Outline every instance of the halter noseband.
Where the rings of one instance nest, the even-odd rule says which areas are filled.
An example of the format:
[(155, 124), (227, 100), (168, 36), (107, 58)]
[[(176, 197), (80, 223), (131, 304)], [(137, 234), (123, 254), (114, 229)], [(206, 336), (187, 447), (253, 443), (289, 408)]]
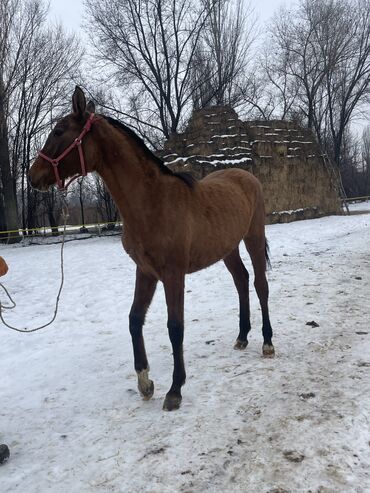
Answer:
[[(95, 118), (95, 114), (91, 113), (79, 136), (56, 158), (51, 158), (43, 153), (42, 151), (38, 151), (38, 155), (42, 158), (47, 161), (52, 165), (54, 172), (58, 189), (62, 191), (66, 191), (69, 185), (76, 179), (81, 176), (85, 176), (87, 175), (83, 151), (82, 146), (82, 141), (84, 137), (90, 130), (94, 122), (98, 121), (101, 118)], [(60, 161), (68, 155), (76, 146), (79, 154), (81, 173), (77, 174), (71, 178), (65, 186), (65, 180), (60, 178), (59, 170), (58, 168)]]

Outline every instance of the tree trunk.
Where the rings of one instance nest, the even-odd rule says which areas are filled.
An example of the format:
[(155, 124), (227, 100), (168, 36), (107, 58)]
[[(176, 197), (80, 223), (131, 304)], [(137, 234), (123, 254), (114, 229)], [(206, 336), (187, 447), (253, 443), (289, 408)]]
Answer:
[(52, 209), (49, 209), (47, 213), (50, 226), (51, 226), (52, 236), (59, 236), (60, 232), (59, 233), (58, 223), (55, 217)]
[(0, 173), (2, 198), (1, 202), (4, 210), (0, 213), (0, 219), (4, 220), (5, 226), (7, 231), (14, 231), (11, 233), (0, 233), (0, 241), (9, 243), (13, 243), (21, 240), (18, 230), (19, 229), (17, 209), (17, 205), (14, 182), (11, 172), (9, 152), (7, 123), (6, 120), (4, 95), (2, 82), (0, 79)]
[(85, 217), (84, 210), (83, 191), (83, 187), (82, 189), (83, 182), (83, 178), (78, 181), (79, 187), (79, 198), (81, 214), (81, 218), (82, 228), (85, 228)]

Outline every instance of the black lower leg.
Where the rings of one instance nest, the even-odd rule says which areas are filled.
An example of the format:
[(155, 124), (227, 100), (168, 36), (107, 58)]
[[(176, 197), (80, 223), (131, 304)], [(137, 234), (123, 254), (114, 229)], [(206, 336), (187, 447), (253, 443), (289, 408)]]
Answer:
[(176, 273), (172, 271), (164, 282), (164, 286), (167, 306), (168, 321), (167, 325), (170, 339), (172, 345), (174, 366), (173, 375), (173, 379), (171, 387), (165, 398), (163, 409), (171, 411), (179, 408), (181, 403), (181, 388), (184, 383), (186, 378), (183, 354), (184, 320), (184, 283), (185, 279), (183, 271)]
[(174, 366), (172, 384), (170, 389), (166, 396), (165, 402), (163, 407), (167, 410), (173, 410), (179, 407), (182, 399), (181, 388), (184, 385), (186, 378), (183, 355), (183, 340), (184, 328), (183, 323), (175, 320), (168, 320), (168, 329), (170, 340), (172, 345)]
[(264, 274), (255, 284), (257, 293), (259, 298), (262, 312), (262, 332), (264, 341), (262, 351), (264, 356), (271, 357), (274, 355), (274, 348), (272, 342), (272, 336), (273, 334), (269, 316), (268, 305), (268, 286), (267, 281)]
[(247, 338), (248, 334), (251, 329), (250, 318), (250, 314), (249, 303), (245, 303), (245, 300), (240, 299), (239, 308), (240, 317), (239, 320), (239, 331), (238, 340), (247, 342)]
[(148, 364), (142, 331), (143, 326), (144, 322), (144, 317), (143, 315), (131, 312), (129, 316), (129, 328), (132, 340), (134, 356), (134, 366), (136, 371), (139, 372), (143, 370), (148, 368)]
[(254, 284), (259, 300), (262, 312), (262, 331), (264, 340), (263, 349), (263, 353), (266, 357), (274, 354), (274, 349), (272, 343), (272, 330), (269, 317), (268, 304), (269, 289), (266, 274), (266, 261), (268, 260), (266, 239), (264, 233), (264, 227), (263, 224), (259, 234), (246, 238), (245, 242), (252, 261), (255, 278)]
[(239, 297), (239, 334), (235, 346), (236, 349), (242, 349), (246, 347), (248, 343), (247, 337), (251, 328), (250, 319), (249, 288), (249, 274), (240, 257), (238, 248), (236, 249), (224, 259), (224, 263), (232, 275)]
[(129, 317), (129, 328), (132, 340), (134, 356), (134, 363), (135, 369), (138, 375), (138, 388), (144, 399), (150, 399), (154, 391), (154, 384), (148, 377), (149, 371), (149, 367), (145, 349), (143, 334), (143, 327), (146, 313), (153, 297), (157, 282), (155, 278), (149, 277), (144, 274), (138, 269), (137, 270), (135, 292), (134, 300)]
[(262, 331), (264, 340), (264, 344), (272, 345), (272, 338), (273, 332), (272, 334), (272, 329), (269, 317), (268, 309), (266, 308), (262, 310), (262, 316), (263, 322)]
[(255, 280), (255, 287), (260, 303), (262, 314), (262, 332), (264, 340), (264, 344), (268, 344), (271, 345), (272, 333), (272, 329), (269, 316), (268, 303), (269, 290), (265, 272), (258, 272), (257, 270)]

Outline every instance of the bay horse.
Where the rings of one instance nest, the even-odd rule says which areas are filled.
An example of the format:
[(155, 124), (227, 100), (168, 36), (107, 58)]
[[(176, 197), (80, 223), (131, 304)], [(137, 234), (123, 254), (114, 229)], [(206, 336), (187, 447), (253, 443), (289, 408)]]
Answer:
[(233, 278), (239, 297), (239, 333), (234, 347), (241, 350), (247, 347), (250, 328), (249, 275), (239, 255), (239, 244), (243, 239), (251, 259), (255, 276), (254, 282), (262, 312), (263, 356), (274, 356), (274, 350), (268, 307), (268, 285), (265, 272), (268, 258), (265, 234), (265, 213), (262, 189), (259, 181), (250, 173), (241, 169), (228, 169), (214, 172), (197, 182), (186, 174), (174, 173), (158, 158), (130, 128), (110, 117), (95, 114), (95, 108), (92, 102), (87, 104), (83, 91), (77, 86), (72, 97), (73, 112), (59, 120), (49, 136), (29, 172), (30, 181), (33, 187), (43, 191), (56, 184), (62, 189), (66, 179), (95, 171), (102, 177), (120, 212), (123, 223), (122, 246), (137, 265), (134, 299), (129, 316), (129, 328), (132, 339), (135, 369), (138, 376), (138, 388), (144, 399), (151, 399), (155, 386), (149, 378), (149, 368), (142, 331), (146, 314), (153, 297), (158, 281), (163, 282), (167, 307), (169, 337), (172, 345), (174, 365), (172, 384), (165, 398), (163, 410), (178, 410), (182, 399), (181, 390), (186, 378), (183, 354), (184, 312), (184, 293), (185, 275), (205, 268), (222, 259)]

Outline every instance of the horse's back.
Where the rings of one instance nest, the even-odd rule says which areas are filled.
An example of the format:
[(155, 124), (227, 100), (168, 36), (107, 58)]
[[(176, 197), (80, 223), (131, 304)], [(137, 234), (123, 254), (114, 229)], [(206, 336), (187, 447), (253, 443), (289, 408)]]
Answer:
[(251, 196), (255, 196), (262, 195), (262, 188), (258, 179), (251, 173), (246, 170), (238, 168), (227, 168), (229, 169), (219, 170), (209, 174), (198, 182), (201, 187), (209, 188), (210, 189), (218, 184), (219, 185), (231, 189), (239, 188), (243, 190), (243, 192)]

